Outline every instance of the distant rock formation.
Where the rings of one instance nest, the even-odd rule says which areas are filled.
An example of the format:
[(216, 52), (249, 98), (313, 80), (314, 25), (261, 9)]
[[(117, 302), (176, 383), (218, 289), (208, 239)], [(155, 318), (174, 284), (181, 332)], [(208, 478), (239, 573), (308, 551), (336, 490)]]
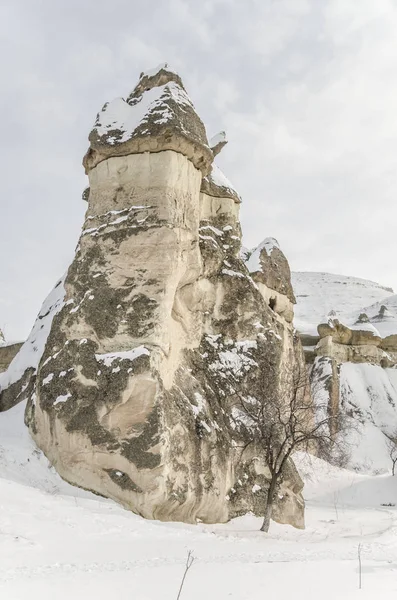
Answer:
[[(374, 473), (388, 471), (390, 461), (387, 448), (388, 437), (394, 435), (397, 429), (397, 297), (390, 288), (385, 288), (373, 282), (329, 274), (300, 273), (298, 283), (298, 324), (307, 362), (310, 366), (310, 374), (313, 393), (322, 402), (327, 401), (331, 415), (349, 421), (353, 428), (345, 433), (349, 456), (345, 456), (346, 466), (360, 471)], [(335, 308), (328, 313), (327, 321), (317, 323), (317, 336), (313, 335), (313, 319), (321, 315), (321, 305)], [(375, 303), (366, 306), (365, 302), (378, 299)]]
[[(260, 252), (258, 268), (248, 270), (239, 255), (241, 244), (239, 216), (240, 196), (212, 160), (227, 141), (223, 132), (209, 143), (204, 126), (184, 88), (180, 77), (165, 64), (142, 76), (130, 96), (106, 104), (97, 116), (84, 162), (90, 185), (84, 196), (88, 203), (86, 218), (74, 260), (67, 273), (48, 298), (28, 340), (2, 380), (2, 398), (27, 399), (26, 421), (37, 444), (66, 481), (110, 497), (144, 517), (166, 520), (221, 522), (248, 511), (262, 514), (269, 474), (262, 452), (246, 414), (239, 409), (241, 396), (255, 403), (268, 394), (282, 402), (281, 375), (288, 376), (287, 364), (302, 363), (302, 349), (292, 326), (293, 298), (287, 261), (277, 246)], [(273, 518), (302, 528), (304, 520), (302, 482), (291, 460)]]

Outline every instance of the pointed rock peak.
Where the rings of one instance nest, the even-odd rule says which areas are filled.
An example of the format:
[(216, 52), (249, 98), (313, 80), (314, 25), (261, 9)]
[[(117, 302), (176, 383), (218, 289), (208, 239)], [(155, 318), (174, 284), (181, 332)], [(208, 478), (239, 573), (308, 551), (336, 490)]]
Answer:
[(156, 76), (162, 72), (178, 76), (179, 77), (177, 72), (173, 69), (171, 68), (167, 62), (165, 62), (160, 64), (156, 67), (145, 72), (141, 72), (139, 79), (141, 80), (147, 78), (151, 78)]
[(356, 322), (356, 324), (363, 323), (368, 323), (369, 321), (369, 319), (366, 313), (360, 313), (360, 314)]
[(225, 131), (222, 131), (217, 134), (211, 138), (209, 144), (214, 156), (218, 155), (223, 148), (228, 142)]
[(118, 156), (148, 152), (158, 152), (164, 150), (173, 150), (184, 155), (191, 160), (196, 168), (201, 170), (204, 176), (209, 173), (213, 159), (213, 154), (209, 146), (204, 125), (197, 114), (178, 74), (165, 63), (141, 75), (138, 84), (127, 98), (118, 98), (105, 104), (98, 114), (93, 128), (89, 136), (90, 147), (83, 161), (87, 173), (100, 162), (111, 156)]
[(339, 324), (338, 316), (335, 310), (331, 310), (328, 312), (327, 319), (327, 324), (332, 328), (335, 326)]
[(286, 295), (293, 304), (296, 302), (291, 283), (291, 275), (289, 265), (287, 259), (281, 249), (277, 240), (271, 236), (263, 240), (259, 245), (247, 254), (246, 265), (254, 280), (263, 283), (269, 288), (274, 290), (281, 294)]
[(272, 237), (268, 237), (262, 241), (259, 245), (250, 252), (249, 258), (247, 262), (247, 266), (250, 272), (261, 271), (261, 266), (260, 260), (263, 250), (270, 257), (275, 249), (278, 249), (282, 254), (278, 241)]
[(394, 321), (396, 319), (396, 315), (386, 306), (385, 305), (381, 305), (378, 314), (374, 316), (372, 320), (378, 322), (379, 322), (383, 320), (385, 321), (392, 320)]
[(135, 98), (142, 95), (145, 91), (149, 91), (154, 88), (163, 86), (169, 83), (173, 82), (185, 91), (181, 78), (178, 73), (169, 67), (167, 63), (162, 63), (156, 67), (140, 74), (139, 82), (138, 83), (133, 91), (127, 99), (129, 103)]

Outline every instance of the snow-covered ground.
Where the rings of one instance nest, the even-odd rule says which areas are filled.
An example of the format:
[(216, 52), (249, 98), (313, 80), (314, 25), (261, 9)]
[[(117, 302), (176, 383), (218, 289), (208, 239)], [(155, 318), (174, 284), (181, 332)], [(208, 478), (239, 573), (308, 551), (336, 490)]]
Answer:
[[(326, 273), (306, 272), (292, 272), (292, 283), (297, 302), (294, 310), (295, 314), (294, 322), (297, 329), (302, 333), (313, 335), (317, 335), (317, 324), (327, 322), (327, 316), (331, 311), (335, 311), (337, 318), (347, 325), (353, 324), (361, 312), (365, 312), (370, 318), (378, 313), (381, 305), (386, 304), (388, 299), (393, 299), (390, 303), (390, 310), (393, 317), (393, 329), (380, 335), (387, 335), (397, 332), (397, 301), (393, 291), (374, 282), (354, 277)], [(378, 325), (374, 322), (375, 326), (378, 330)]]
[[(46, 600), (94, 599), (143, 600), (176, 600), (188, 550), (196, 556), (181, 595), (181, 600), (253, 600), (261, 598), (288, 599), (372, 599), (376, 595), (397, 593), (397, 508), (386, 504), (397, 503), (397, 477), (386, 476), (370, 477), (334, 468), (315, 458), (302, 454), (295, 458), (306, 483), (305, 496), (307, 500), (306, 529), (302, 531), (272, 523), (269, 535), (259, 533), (260, 520), (248, 514), (227, 524), (209, 525), (190, 525), (146, 521), (111, 502), (70, 486), (62, 481), (35, 447), (23, 425), (23, 405), (19, 406), (0, 415), (0, 597), (9, 600), (35, 599)], [(362, 545), (362, 589), (358, 591), (357, 550)]]

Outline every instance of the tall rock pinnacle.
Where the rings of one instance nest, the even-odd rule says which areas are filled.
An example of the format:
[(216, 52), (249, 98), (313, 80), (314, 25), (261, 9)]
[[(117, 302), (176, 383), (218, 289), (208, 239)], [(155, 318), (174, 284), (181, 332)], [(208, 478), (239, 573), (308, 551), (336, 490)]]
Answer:
[[(219, 522), (248, 511), (263, 512), (269, 475), (259, 439), (240, 406), (242, 397), (257, 403), (267, 394), (280, 402), (280, 372), (293, 353), (294, 339), (291, 323), (269, 305), (267, 293), (254, 282), (240, 256), (239, 194), (212, 161), (225, 142), (224, 134), (209, 146), (204, 125), (197, 115), (178, 75), (164, 65), (144, 75), (128, 98), (105, 104), (89, 136), (90, 147), (83, 161), (90, 181), (87, 213), (76, 254), (63, 283), (57, 288), (62, 302), (54, 299), (41, 317), (49, 332), (39, 347), (39, 359), (12, 386), (19, 399), (28, 398), (26, 421), (35, 440), (65, 480), (112, 498), (144, 517), (168, 520)], [(274, 515), (280, 521), (303, 526), (302, 484), (291, 460)]]

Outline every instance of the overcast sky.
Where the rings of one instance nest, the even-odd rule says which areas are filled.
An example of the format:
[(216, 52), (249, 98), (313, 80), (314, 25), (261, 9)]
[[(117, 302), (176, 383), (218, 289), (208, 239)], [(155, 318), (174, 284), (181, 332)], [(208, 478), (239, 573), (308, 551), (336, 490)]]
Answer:
[(0, 0), (1, 80), (0, 111), (1, 117), (0, 324), (9, 340), (26, 338), (46, 294), (71, 262), (86, 208), (80, 195), (87, 182), (80, 162), (87, 148), (87, 136), (97, 113), (105, 101), (128, 94), (137, 81), (139, 73), (165, 61), (178, 70), (210, 136), (225, 128), (230, 142), (219, 157), (219, 165), (243, 196), (241, 215), (245, 246), (252, 247), (268, 236), (277, 237), (294, 270), (328, 271), (367, 278), (397, 288), (396, 258), (397, 126), (397, 1), (391, 0), (22, 0)]

